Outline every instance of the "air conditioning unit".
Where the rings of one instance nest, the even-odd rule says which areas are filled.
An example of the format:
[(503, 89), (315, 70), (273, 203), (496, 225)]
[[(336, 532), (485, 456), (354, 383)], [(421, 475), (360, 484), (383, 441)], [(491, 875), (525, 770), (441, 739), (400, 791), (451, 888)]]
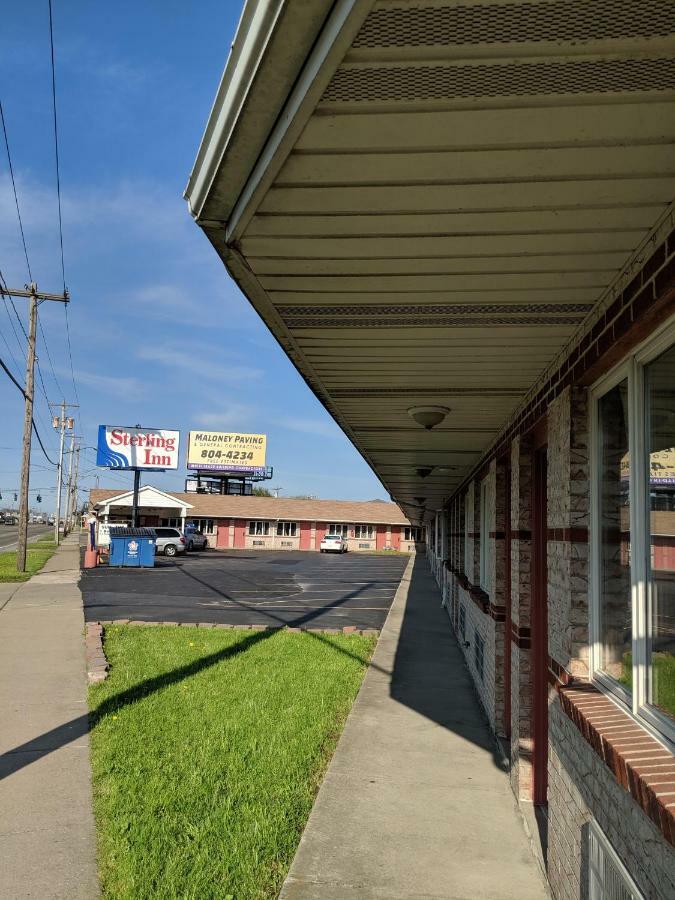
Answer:
[(588, 894), (589, 900), (645, 900), (644, 896), (640, 891), (608, 839), (595, 820), (591, 820), (587, 827), (588, 855)]

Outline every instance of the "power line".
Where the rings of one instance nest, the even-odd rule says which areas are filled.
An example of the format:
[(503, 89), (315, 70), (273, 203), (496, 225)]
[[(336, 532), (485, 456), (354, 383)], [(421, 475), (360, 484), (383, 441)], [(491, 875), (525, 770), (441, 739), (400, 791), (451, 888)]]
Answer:
[[(53, 467), (57, 465), (49, 456), (46, 450), (36, 425), (34, 419), (31, 419), (31, 424), (41, 449), (45, 457)], [(2, 359), (0, 357), (0, 366), (5, 372), (17, 388), (25, 398), (26, 394), (24, 388), (17, 380)]]
[[(30, 280), (33, 281), (28, 255), (24, 231), (20, 211), (13, 168), (4, 113), (1, 100), (0, 101), (0, 117), (2, 125), (10, 175), (12, 184), (16, 208), (26, 262)], [(51, 0), (50, 1), (50, 11), (51, 9)]]
[[(65, 295), (66, 289), (65, 264), (64, 257), (61, 196), (58, 129), (55, 68), (55, 53), (54, 44), (52, 0), (48, 0), (49, 16), (49, 30), (51, 59), (52, 93), (56, 177), (58, 212), (59, 234), (63, 289)], [(79, 399), (74, 372), (68, 310), (67, 306), (64, 306), (67, 342), (71, 374), (75, 399), (79, 405)]]

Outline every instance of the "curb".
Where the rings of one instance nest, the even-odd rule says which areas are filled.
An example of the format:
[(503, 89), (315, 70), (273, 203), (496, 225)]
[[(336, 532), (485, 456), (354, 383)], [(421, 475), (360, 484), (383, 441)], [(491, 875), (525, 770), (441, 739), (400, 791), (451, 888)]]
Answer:
[(109, 668), (109, 664), (105, 656), (102, 642), (103, 634), (103, 627), (101, 623), (86, 623), (86, 630), (85, 641), (87, 668), (88, 680), (90, 684), (100, 683), (107, 678)]
[(116, 620), (103, 620), (87, 623), (85, 640), (88, 680), (90, 684), (100, 683), (108, 677), (110, 667), (103, 648), (104, 626), (125, 625), (144, 627), (154, 627), (161, 626), (248, 630), (250, 631), (267, 632), (286, 630), (293, 633), (312, 633), (357, 635), (379, 637), (380, 633), (379, 629), (359, 629), (355, 626), (344, 626), (343, 628), (297, 627), (282, 625), (235, 625), (223, 623), (212, 623), (204, 622), (194, 623), (171, 621), (150, 621), (120, 619)]

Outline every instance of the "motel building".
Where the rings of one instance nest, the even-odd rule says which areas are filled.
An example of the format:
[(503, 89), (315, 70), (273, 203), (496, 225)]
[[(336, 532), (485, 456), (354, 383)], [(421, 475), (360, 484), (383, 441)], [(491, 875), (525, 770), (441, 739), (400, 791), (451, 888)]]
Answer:
[(311, 389), (362, 453), (411, 522), (427, 528), (427, 552), (449, 628), (456, 634), (491, 729), (507, 748), (511, 785), (523, 813), (537, 812), (553, 898), (675, 898), (675, 649), (674, 472), (655, 466), (675, 453), (675, 10), (672, 0), (313, 0), (248, 0), (185, 193), (191, 215)]
[[(346, 540), (349, 551), (393, 550), (412, 553), (423, 547), (424, 528), (411, 524), (396, 504), (378, 501), (299, 500), (252, 496), (168, 493), (151, 486), (144, 486), (139, 493), (139, 526), (172, 526), (184, 530), (187, 523), (192, 523), (207, 536), (209, 546), (215, 549), (318, 550), (325, 534), (341, 534)], [(121, 492), (114, 490), (94, 489), (90, 492), (89, 509), (103, 525), (132, 524), (133, 491)], [(99, 537), (104, 542), (105, 529), (101, 529)]]

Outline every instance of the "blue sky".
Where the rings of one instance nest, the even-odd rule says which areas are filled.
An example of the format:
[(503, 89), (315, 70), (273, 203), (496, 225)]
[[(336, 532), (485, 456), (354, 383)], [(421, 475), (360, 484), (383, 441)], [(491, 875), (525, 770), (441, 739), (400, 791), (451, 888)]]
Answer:
[[(305, 385), (225, 271), (216, 254), (191, 219), (182, 195), (238, 21), (241, 1), (188, 3), (171, 0), (103, 4), (82, 0), (54, 0), (66, 278), (72, 299), (69, 314), (75, 376), (80, 403), (77, 431), (84, 445), (94, 446), (98, 423), (143, 425), (187, 430), (197, 428), (266, 432), (269, 436), (268, 460), (285, 495), (304, 493), (325, 497), (367, 499), (387, 496), (379, 481)], [(61, 289), (54, 168), (47, 0), (7, 5), (0, 37), (0, 86), (33, 276), (43, 291)], [(62, 305), (45, 303), (39, 307), (55, 375), (41, 340), (37, 347), (49, 400), (74, 400)], [(23, 400), (4, 375), (0, 387), (3, 428), (0, 437), (0, 508), (10, 499), (19, 479)], [(0, 143), (0, 266), (8, 284), (21, 287), (28, 281), (4, 151)], [(6, 311), (0, 307), (0, 356), (23, 381), (23, 361)], [(101, 486), (130, 486), (132, 476), (95, 469), (94, 453), (87, 451), (80, 464), (88, 487), (98, 473)], [(50, 489), (55, 478), (34, 442), (31, 487)], [(58, 447), (43, 394), (37, 390), (37, 424), (50, 452)], [(182, 488), (184, 472), (145, 476), (165, 489)], [(43, 493), (43, 509), (53, 508), (54, 490)], [(17, 308), (26, 324), (26, 300), (16, 300)]]

